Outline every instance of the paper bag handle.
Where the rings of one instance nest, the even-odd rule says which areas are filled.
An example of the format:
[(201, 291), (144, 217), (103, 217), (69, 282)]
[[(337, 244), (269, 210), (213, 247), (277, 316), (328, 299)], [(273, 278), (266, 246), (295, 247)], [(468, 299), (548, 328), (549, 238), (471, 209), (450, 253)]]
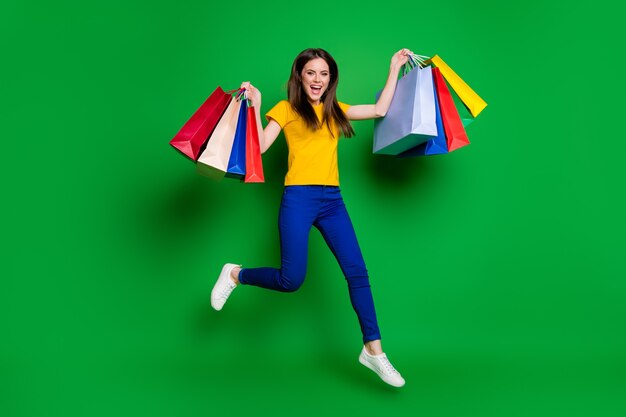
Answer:
[(413, 53), (412, 52), (409, 56), (408, 62), (402, 66), (403, 75), (407, 75), (410, 71), (416, 67), (422, 68), (426, 66), (426, 61), (431, 58), (426, 56)]

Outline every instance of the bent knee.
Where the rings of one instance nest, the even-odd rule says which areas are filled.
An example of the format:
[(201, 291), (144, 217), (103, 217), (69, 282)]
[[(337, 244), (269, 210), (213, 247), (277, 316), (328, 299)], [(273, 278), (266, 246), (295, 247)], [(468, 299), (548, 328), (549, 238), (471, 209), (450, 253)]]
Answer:
[(290, 277), (282, 276), (280, 281), (280, 285), (281, 291), (286, 292), (294, 292), (298, 290), (302, 285), (304, 281), (304, 276)]

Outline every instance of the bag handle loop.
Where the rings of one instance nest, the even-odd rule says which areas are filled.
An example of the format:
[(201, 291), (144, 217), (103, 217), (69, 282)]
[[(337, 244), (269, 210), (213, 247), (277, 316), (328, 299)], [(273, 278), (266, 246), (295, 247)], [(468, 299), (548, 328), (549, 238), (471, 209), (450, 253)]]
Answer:
[(423, 68), (427, 65), (426, 61), (430, 59), (429, 57), (413, 53), (409, 54), (407, 63), (403, 65), (403, 76), (407, 74), (416, 67)]

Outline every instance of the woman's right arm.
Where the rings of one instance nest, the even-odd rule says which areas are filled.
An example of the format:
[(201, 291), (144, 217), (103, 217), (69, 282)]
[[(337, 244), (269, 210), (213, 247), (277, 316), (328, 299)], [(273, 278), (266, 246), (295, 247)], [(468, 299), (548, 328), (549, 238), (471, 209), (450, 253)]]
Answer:
[(275, 120), (271, 119), (264, 130), (262, 127), (261, 114), (261, 107), (262, 97), (260, 91), (253, 86), (249, 82), (245, 82), (240, 86), (248, 91), (248, 99), (251, 101), (252, 105), (255, 109), (256, 119), (261, 153), (265, 153), (274, 142), (282, 129), (280, 125)]
[(360, 120), (384, 117), (389, 109), (396, 87), (398, 78), (398, 74), (403, 65), (408, 61), (408, 56), (413, 53), (408, 49), (404, 48), (393, 55), (391, 60), (390, 69), (387, 81), (376, 103), (375, 104), (355, 105), (350, 107), (346, 114), (349, 120)]

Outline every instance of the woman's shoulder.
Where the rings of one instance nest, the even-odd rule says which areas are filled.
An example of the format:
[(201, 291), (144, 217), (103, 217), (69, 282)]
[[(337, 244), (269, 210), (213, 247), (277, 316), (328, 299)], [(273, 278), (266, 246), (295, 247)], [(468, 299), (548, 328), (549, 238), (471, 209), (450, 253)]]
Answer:
[(296, 114), (288, 100), (281, 100), (272, 107), (266, 114), (266, 118), (270, 118), (275, 120), (277, 122), (283, 127), (291, 121), (297, 118), (297, 114)]
[(288, 100), (280, 100), (272, 107), (270, 111), (277, 111), (286, 112), (292, 110), (292, 107)]
[(351, 105), (338, 100), (338, 102), (337, 100), (339, 107), (343, 110), (341, 111), (346, 112), (351, 106)]

